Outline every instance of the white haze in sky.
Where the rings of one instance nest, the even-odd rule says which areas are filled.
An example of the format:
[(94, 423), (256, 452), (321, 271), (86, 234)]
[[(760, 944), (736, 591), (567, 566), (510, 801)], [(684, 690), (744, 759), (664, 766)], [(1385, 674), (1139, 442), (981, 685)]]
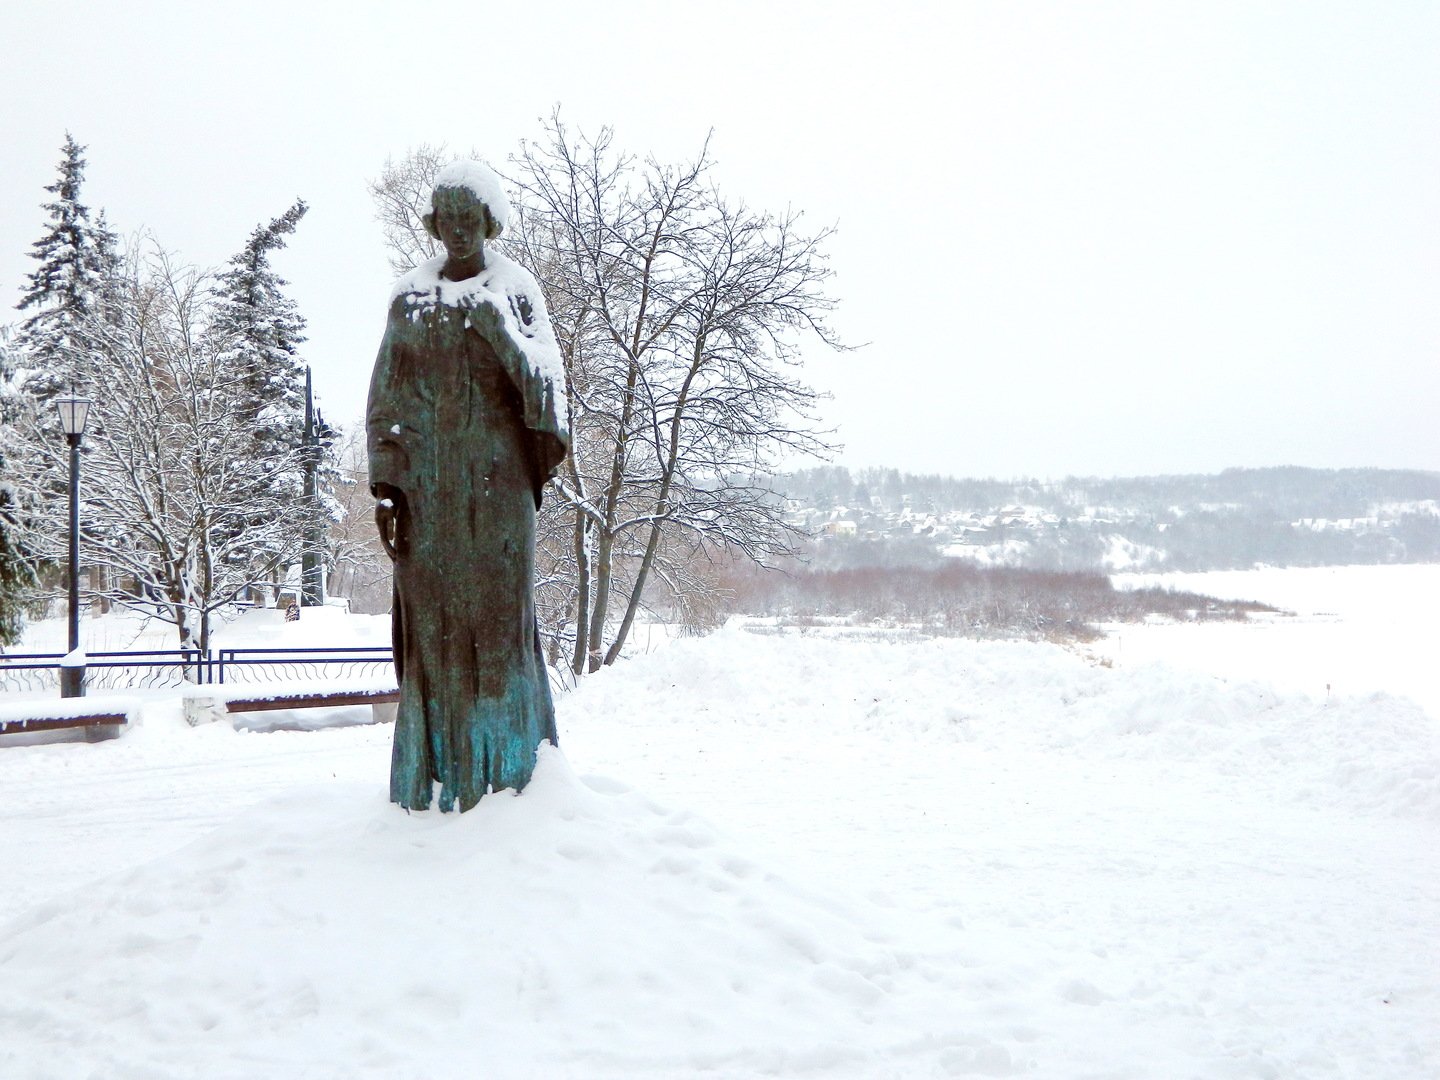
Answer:
[(619, 145), (668, 160), (694, 155), (711, 127), (721, 189), (759, 208), (803, 208), (812, 227), (839, 224), (832, 252), (840, 334), (863, 348), (844, 354), (807, 346), (807, 379), (833, 394), (825, 418), (838, 428), (845, 464), (1000, 477), (1197, 472), (1260, 465), (1440, 467), (1440, 63), (1440, 5), (1420, 2), (1284, 3), (574, 3), (546, 0), (519, 5), (40, 3), (8, 6), (1, 36), (0, 304), (17, 302), (66, 129), (89, 148), (85, 196), (123, 235), (144, 228), (187, 262), (219, 265), (299, 195), (312, 206), (277, 265), (310, 324), (305, 354), (331, 421), (359, 418), (392, 280), (364, 184), (393, 156), (425, 140), (477, 151), (497, 166), (558, 102), (571, 128), (616, 127)]

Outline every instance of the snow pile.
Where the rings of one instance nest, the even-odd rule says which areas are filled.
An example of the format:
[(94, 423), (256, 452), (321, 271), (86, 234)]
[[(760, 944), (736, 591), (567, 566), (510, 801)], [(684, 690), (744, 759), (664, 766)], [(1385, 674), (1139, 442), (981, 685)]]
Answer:
[(287, 621), (285, 611), (274, 608), (256, 608), (243, 612), (214, 632), (213, 649), (269, 649), (292, 648), (389, 647), (391, 643), (391, 620), (389, 615), (352, 615), (341, 606), (301, 607), (299, 620)]

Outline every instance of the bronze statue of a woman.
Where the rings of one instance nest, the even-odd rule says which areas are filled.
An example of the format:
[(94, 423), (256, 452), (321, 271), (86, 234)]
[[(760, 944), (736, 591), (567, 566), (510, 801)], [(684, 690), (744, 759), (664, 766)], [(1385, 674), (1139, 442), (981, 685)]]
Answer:
[(392, 292), (386, 331), (374, 366), (367, 412), (369, 467), (381, 540), (394, 564), (393, 636), (400, 697), (392, 754), (391, 799), (408, 809), (428, 809), (437, 783), (440, 810), (469, 810), (489, 789), (522, 789), (531, 776), (539, 743), (556, 740), (553, 706), (537, 633), (532, 593), (536, 518), (543, 486), (567, 452), (569, 437), (563, 368), (539, 286), (526, 270), (483, 245), (502, 231), (510, 211), (496, 174), (476, 162), (456, 162), (438, 174), (425, 226), (447, 251), (400, 278)]

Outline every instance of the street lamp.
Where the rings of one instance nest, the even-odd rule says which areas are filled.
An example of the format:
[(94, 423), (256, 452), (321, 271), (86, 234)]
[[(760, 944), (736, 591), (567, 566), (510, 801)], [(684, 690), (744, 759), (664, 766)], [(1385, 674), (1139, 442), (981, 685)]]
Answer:
[[(79, 537), (79, 466), (80, 446), (92, 402), (88, 399), (74, 396), (72, 391), (72, 396), (56, 400), (63, 430), (68, 441), (70, 454), (69, 550), (69, 661), (79, 648), (79, 564), (78, 559)], [(78, 697), (84, 695), (85, 665), (62, 662), (61, 671), (61, 697)]]

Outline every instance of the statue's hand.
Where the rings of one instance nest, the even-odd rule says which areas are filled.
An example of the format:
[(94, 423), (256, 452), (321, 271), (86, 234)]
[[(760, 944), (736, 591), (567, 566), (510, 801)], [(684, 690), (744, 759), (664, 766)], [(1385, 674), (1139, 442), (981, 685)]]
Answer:
[(375, 510), (375, 518), (382, 546), (392, 561), (398, 561), (399, 555), (401, 522), (399, 501), (403, 498), (397, 490), (385, 485), (379, 485), (376, 492), (377, 498)]
[(489, 299), (481, 299), (469, 307), (467, 313), (471, 327), (492, 345), (503, 369), (517, 388), (523, 387), (524, 360), (505, 324), (505, 319), (496, 303)]

